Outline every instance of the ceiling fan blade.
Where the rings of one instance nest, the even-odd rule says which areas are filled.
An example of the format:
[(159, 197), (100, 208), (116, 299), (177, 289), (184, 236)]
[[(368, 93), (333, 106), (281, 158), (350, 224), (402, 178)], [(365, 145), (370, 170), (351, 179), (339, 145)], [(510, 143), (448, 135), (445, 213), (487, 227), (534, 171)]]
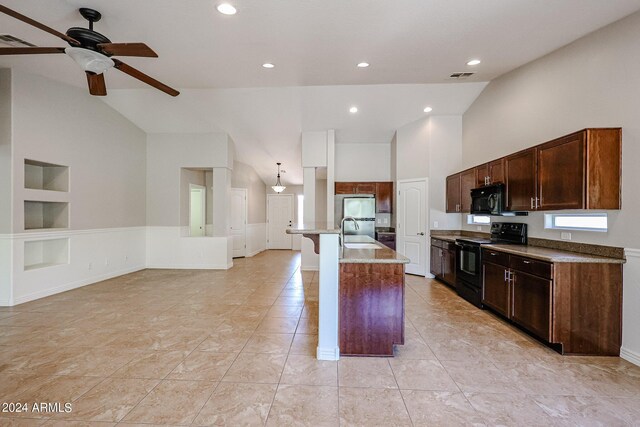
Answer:
[(119, 56), (150, 57), (159, 57), (150, 47), (143, 43), (104, 43), (97, 45), (105, 54)]
[(112, 59), (116, 65), (114, 67), (127, 74), (141, 81), (174, 97), (179, 95), (180, 92), (158, 81), (136, 69), (122, 62), (117, 59)]
[(0, 5), (0, 12), (4, 13), (10, 16), (51, 34), (64, 40), (71, 44), (77, 46), (81, 44), (76, 40), (41, 23), (32, 19), (4, 6)]
[(53, 47), (0, 47), (0, 55), (13, 55), (36, 54), (48, 54), (65, 53), (65, 48)]
[(106, 86), (105, 81), (104, 74), (95, 74), (90, 72), (86, 72), (89, 90), (90, 94), (96, 96), (106, 96), (107, 94)]

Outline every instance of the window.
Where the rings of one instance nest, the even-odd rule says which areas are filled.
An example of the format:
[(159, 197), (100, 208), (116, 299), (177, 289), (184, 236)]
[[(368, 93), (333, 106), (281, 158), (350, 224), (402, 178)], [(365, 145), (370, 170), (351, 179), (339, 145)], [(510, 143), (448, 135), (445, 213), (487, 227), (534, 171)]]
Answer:
[(576, 230), (595, 231), (606, 232), (608, 229), (607, 213), (589, 213), (585, 214), (577, 213), (571, 214), (545, 214), (545, 228), (550, 229), (559, 229)]
[(304, 208), (303, 210), (304, 200), (304, 195), (298, 195), (297, 198), (297, 220), (298, 224), (303, 224), (304, 220), (303, 214)]
[(469, 224), (484, 225), (489, 225), (491, 224), (491, 220), (490, 216), (482, 215), (473, 215), (473, 214), (467, 216), (467, 223)]

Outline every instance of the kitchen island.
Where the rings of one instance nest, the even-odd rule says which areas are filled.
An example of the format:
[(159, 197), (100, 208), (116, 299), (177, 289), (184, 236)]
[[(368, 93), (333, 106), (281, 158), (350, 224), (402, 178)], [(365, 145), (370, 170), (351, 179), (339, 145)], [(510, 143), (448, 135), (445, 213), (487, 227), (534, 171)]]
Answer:
[(346, 236), (344, 248), (339, 245), (339, 229), (326, 224), (301, 224), (287, 230), (288, 234), (300, 234), (314, 241), (315, 251), (320, 255), (319, 288), (319, 330), (317, 358), (323, 360), (338, 360), (341, 354), (364, 356), (380, 355), (393, 356), (393, 344), (402, 344), (404, 340), (404, 265), (410, 260), (367, 236)]

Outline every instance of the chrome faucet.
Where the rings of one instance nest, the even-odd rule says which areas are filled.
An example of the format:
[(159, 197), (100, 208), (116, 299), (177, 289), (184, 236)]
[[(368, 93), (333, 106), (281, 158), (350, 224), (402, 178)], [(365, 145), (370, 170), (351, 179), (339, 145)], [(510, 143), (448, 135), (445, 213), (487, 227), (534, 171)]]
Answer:
[(340, 246), (344, 246), (344, 222), (347, 220), (353, 221), (355, 225), (355, 229), (359, 231), (359, 225), (357, 221), (354, 217), (349, 216), (345, 216), (341, 221), (340, 228)]

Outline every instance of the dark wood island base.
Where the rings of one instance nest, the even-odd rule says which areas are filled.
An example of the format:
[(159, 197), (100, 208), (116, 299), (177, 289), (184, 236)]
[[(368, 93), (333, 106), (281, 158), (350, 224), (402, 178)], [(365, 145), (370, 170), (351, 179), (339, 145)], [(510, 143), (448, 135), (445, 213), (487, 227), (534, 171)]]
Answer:
[(345, 356), (393, 356), (393, 344), (404, 344), (404, 264), (392, 263), (341, 263), (339, 271), (339, 337), (340, 355)]

